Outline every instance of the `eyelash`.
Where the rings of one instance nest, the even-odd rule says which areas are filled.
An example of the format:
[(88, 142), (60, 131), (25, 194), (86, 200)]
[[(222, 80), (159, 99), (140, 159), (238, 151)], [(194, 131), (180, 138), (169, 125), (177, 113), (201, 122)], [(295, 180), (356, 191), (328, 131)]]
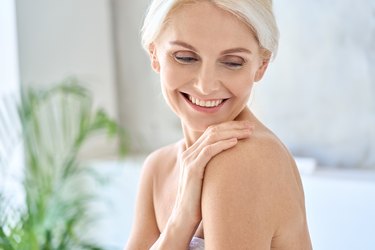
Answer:
[[(190, 63), (198, 61), (199, 60), (193, 57), (180, 57), (176, 55), (174, 55), (175, 60), (183, 64), (190, 64)], [(242, 67), (245, 63), (245, 60), (243, 63), (225, 62), (222, 63), (230, 68), (235, 69)]]
[(199, 60), (193, 57), (180, 57), (175, 55), (174, 58), (175, 56), (176, 61), (179, 61), (185, 63), (189, 63), (193, 61), (197, 61)]
[(237, 63), (229, 62), (225, 62), (223, 63), (229, 67), (234, 68), (238, 68), (243, 66), (245, 64), (243, 63)]

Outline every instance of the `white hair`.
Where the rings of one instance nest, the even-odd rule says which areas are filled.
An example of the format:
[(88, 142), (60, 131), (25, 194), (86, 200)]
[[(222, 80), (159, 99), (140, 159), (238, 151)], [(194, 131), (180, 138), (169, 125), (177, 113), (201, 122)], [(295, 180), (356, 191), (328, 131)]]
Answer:
[[(272, 7), (272, 0), (206, 0), (227, 11), (232, 13), (249, 26), (253, 30), (254, 34), (258, 41), (260, 47), (271, 53), (273, 58), (276, 56), (278, 47), (279, 33)], [(198, 0), (153, 0), (146, 15), (142, 29), (142, 45), (147, 52), (150, 46), (158, 37), (165, 25), (169, 16), (178, 8), (185, 4), (200, 2)]]

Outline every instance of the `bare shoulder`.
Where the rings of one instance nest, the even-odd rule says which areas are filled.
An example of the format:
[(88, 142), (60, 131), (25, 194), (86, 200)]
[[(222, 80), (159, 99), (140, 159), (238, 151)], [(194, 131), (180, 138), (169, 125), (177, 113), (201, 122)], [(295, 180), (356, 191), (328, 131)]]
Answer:
[[(207, 167), (207, 177), (219, 177), (222, 175), (227, 177), (234, 176), (247, 179), (250, 178), (260, 185), (264, 185), (271, 179), (273, 183), (282, 181), (291, 177), (290, 172), (294, 172), (295, 166), (293, 159), (286, 148), (277, 137), (270, 132), (266, 131), (254, 131), (254, 132), (249, 139), (239, 141), (236, 146), (217, 155), (211, 160)], [(273, 186), (267, 185), (266, 186), (270, 188)]]
[(164, 213), (165, 199), (167, 197), (173, 193), (172, 191), (175, 186), (178, 178), (176, 180), (176, 165), (179, 148), (183, 145), (181, 141), (177, 142), (161, 148), (151, 153), (146, 159), (144, 163), (143, 170), (143, 175), (148, 176), (146, 185), (151, 185), (150, 189), (152, 193), (154, 206), (159, 228), (162, 229), (165, 221), (160, 218), (160, 215)]
[(137, 198), (136, 203), (135, 214), (131, 233), (127, 244), (126, 249), (149, 249), (158, 238), (160, 235), (160, 231), (157, 222), (157, 217), (155, 213), (154, 195), (155, 183), (158, 182), (159, 175), (162, 176), (164, 170), (164, 175), (168, 170), (169, 165), (167, 161), (173, 161), (172, 153), (176, 151), (176, 143), (162, 148), (155, 151), (148, 156), (143, 164)]
[(178, 150), (178, 147), (181, 142), (178, 142), (168, 145), (156, 150), (149, 154), (145, 160), (143, 168), (144, 173), (145, 172), (149, 172), (153, 174), (159, 174), (169, 170), (168, 168), (172, 166), (176, 159)]
[[(260, 249), (273, 247), (277, 249), (310, 249), (302, 247), (301, 239), (308, 245), (309, 241), (307, 227), (302, 184), (294, 161), (287, 149), (274, 134), (268, 131), (257, 131), (248, 139), (240, 141), (236, 146), (219, 154), (211, 160), (206, 168), (202, 197), (202, 213), (204, 222), (205, 236), (208, 240), (208, 244), (218, 241), (226, 245), (218, 237), (231, 237), (235, 238), (239, 248), (253, 246), (249, 249)], [(298, 248), (293, 248), (291, 244), (296, 244)]]

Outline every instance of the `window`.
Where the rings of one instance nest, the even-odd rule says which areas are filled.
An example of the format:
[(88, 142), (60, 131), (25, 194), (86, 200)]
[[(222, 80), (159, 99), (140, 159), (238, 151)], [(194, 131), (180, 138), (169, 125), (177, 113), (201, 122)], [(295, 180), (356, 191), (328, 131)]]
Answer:
[(15, 10), (15, 0), (4, 0), (0, 2), (0, 190), (10, 194), (10, 191), (16, 191), (13, 182), (14, 178), (19, 178), (21, 173), (23, 161), (22, 144), (20, 138), (21, 127), (20, 126), (17, 111), (17, 102), (20, 88), (19, 77), (17, 45), (16, 19)]

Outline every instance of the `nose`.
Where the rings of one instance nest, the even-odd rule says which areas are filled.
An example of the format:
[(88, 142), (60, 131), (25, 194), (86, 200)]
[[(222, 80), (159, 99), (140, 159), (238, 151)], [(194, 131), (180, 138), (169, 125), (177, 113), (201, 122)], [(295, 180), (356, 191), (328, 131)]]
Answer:
[(207, 63), (203, 64), (202, 62), (199, 72), (198, 76), (194, 84), (194, 87), (203, 95), (210, 95), (210, 94), (215, 92), (219, 89), (220, 85), (220, 82), (217, 76), (217, 73), (214, 66)]

